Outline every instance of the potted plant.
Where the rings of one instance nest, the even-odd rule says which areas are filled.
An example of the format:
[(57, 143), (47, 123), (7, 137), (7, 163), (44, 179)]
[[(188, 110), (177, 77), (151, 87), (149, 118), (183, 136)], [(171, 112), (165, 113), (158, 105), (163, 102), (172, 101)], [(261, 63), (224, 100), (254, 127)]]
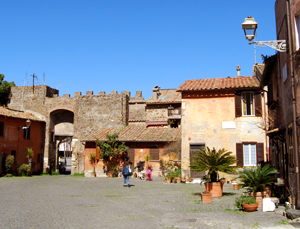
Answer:
[(206, 186), (206, 191), (212, 192), (212, 197), (221, 197), (223, 193), (223, 183), (218, 181), (218, 172), (231, 173), (237, 169), (231, 165), (236, 164), (236, 160), (234, 156), (232, 156), (232, 152), (228, 151), (224, 149), (220, 149), (217, 151), (214, 147), (212, 150), (208, 147), (203, 148), (199, 148), (199, 151), (193, 151), (192, 158), (192, 162), (190, 166), (191, 170), (194, 171), (201, 172), (208, 171), (207, 175), (210, 179)]
[(6, 173), (9, 175), (12, 171), (12, 170), (14, 163), (14, 155), (8, 155), (6, 158), (5, 163)]
[(201, 191), (201, 195), (202, 203), (207, 204), (211, 204), (212, 202), (212, 194), (210, 192), (206, 191), (202, 192)]
[(258, 207), (262, 206), (261, 202), (264, 197), (265, 188), (271, 185), (276, 182), (275, 181), (276, 177), (274, 176), (278, 173), (275, 168), (271, 168), (269, 164), (267, 164), (263, 167), (261, 167), (261, 164), (258, 164), (256, 169), (255, 167), (249, 168), (245, 168), (244, 171), (240, 171), (237, 173), (237, 177), (240, 181), (241, 183), (241, 187), (247, 187), (249, 193), (253, 193), (253, 195), (258, 203)]
[(89, 155), (89, 160), (93, 167), (93, 169), (92, 176), (96, 177), (95, 165), (97, 161), (96, 156), (96, 154), (95, 154), (91, 151)]
[(107, 133), (105, 137), (105, 140), (99, 140), (99, 138), (96, 142), (96, 146), (100, 147), (101, 154), (100, 156), (104, 163), (108, 169), (109, 176), (115, 175), (117, 172), (117, 168), (122, 160), (123, 154), (129, 147), (126, 146), (124, 142), (120, 142), (117, 140), (119, 135), (119, 133)]
[(236, 198), (234, 206), (240, 209), (243, 209), (248, 212), (256, 211), (258, 207), (258, 203), (256, 201), (254, 197), (245, 195), (242, 194), (242, 195)]
[(28, 163), (30, 167), (31, 165), (32, 159), (34, 155), (34, 152), (32, 148), (27, 148), (27, 152), (25, 153), (27, 153), (26, 158), (28, 158)]

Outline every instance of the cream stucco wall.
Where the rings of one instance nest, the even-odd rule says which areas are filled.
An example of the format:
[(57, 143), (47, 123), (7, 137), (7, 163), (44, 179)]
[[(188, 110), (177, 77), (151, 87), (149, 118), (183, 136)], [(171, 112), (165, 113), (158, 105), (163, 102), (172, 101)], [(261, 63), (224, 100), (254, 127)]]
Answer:
[(235, 157), (236, 153), (236, 143), (247, 142), (251, 142), (264, 143), (264, 152), (266, 148), (266, 141), (264, 129), (259, 128), (262, 118), (253, 116), (235, 118), (235, 100), (234, 96), (228, 96), (228, 97), (194, 98), (186, 99), (182, 99), (182, 166), (183, 176), (190, 176), (189, 166), (190, 164), (190, 158), (189, 154), (190, 150), (190, 144), (202, 143), (211, 148), (215, 147), (217, 149), (224, 148), (232, 152)]

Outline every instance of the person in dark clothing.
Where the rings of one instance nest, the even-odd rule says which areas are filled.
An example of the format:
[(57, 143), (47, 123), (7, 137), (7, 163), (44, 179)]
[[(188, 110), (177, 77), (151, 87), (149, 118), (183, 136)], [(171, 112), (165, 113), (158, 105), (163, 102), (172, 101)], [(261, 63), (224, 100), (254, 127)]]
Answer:
[(124, 178), (124, 187), (130, 187), (130, 185), (129, 176), (131, 171), (129, 163), (126, 160), (123, 165), (122, 174)]

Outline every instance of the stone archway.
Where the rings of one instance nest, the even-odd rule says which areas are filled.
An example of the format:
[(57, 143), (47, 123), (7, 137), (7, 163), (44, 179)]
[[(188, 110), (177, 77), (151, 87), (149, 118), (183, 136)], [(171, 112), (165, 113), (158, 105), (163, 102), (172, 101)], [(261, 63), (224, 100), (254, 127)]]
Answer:
[(68, 110), (60, 109), (50, 112), (50, 130), (49, 153), (49, 163), (50, 171), (59, 171), (59, 162), (61, 161), (66, 163), (67, 161), (67, 166), (70, 166), (72, 155), (72, 141), (74, 129), (74, 113)]

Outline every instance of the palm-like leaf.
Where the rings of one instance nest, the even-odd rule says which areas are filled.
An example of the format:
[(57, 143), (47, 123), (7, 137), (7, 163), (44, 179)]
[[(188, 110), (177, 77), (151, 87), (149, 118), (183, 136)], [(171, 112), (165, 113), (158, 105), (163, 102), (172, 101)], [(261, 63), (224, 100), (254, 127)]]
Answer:
[(199, 151), (196, 151), (192, 152), (192, 161), (190, 167), (192, 171), (203, 172), (208, 170), (208, 174), (211, 180), (211, 182), (216, 182), (217, 180), (217, 175), (218, 171), (226, 173), (229, 173), (235, 171), (235, 168), (231, 166), (236, 163), (236, 161), (235, 157), (231, 155), (233, 153), (224, 149), (224, 148), (217, 151), (213, 147), (212, 151), (209, 147), (207, 147), (203, 149), (199, 147)]
[(254, 167), (250, 168), (246, 168), (242, 171), (238, 172), (238, 176), (237, 177), (242, 183), (242, 187), (247, 187), (251, 189), (251, 191), (256, 192), (260, 192), (264, 190), (266, 186), (272, 185), (275, 181), (275, 175), (278, 173), (276, 169), (272, 168), (271, 169), (269, 164), (268, 164), (261, 168), (261, 164), (258, 164), (257, 168)]

